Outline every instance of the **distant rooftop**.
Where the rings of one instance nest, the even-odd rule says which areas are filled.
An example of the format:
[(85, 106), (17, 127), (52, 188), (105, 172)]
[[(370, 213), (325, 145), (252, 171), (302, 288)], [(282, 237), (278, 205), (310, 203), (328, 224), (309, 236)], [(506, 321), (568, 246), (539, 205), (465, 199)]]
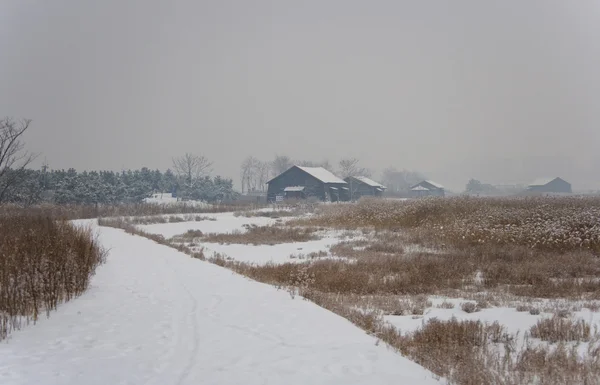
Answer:
[(322, 167), (311, 167), (295, 166), (302, 170), (324, 183), (328, 183), (347, 184), (346, 182), (329, 171)]
[(439, 189), (444, 189), (444, 186), (431, 180), (426, 180), (424, 181), (430, 184)]
[(354, 176), (353, 178), (362, 182), (368, 185), (373, 187), (385, 189), (386, 187), (376, 182), (371, 179), (364, 176)]
[(543, 178), (539, 178), (535, 179), (532, 183), (529, 184), (529, 186), (544, 186), (556, 179), (558, 178), (556, 177), (547, 177)]

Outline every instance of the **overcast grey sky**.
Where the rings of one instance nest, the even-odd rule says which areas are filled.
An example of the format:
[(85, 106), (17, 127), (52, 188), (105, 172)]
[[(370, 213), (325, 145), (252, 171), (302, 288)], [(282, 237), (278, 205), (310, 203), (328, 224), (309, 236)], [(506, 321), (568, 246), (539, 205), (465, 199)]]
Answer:
[(379, 170), (389, 166), (418, 170), (447, 186), (461, 190), (470, 176), (492, 183), (525, 182), (540, 176), (563, 176), (577, 188), (600, 187), (600, 0), (425, 1), (375, 0), (256, 1), (0, 0), (0, 115), (34, 119), (26, 139), (29, 149), (42, 153), (52, 168), (113, 169), (146, 167), (164, 169), (171, 165), (171, 157), (188, 151), (212, 158), (215, 172), (238, 180), (240, 162), (249, 154), (268, 160), (278, 153), (301, 159), (337, 161), (341, 157), (356, 156), (367, 166)]

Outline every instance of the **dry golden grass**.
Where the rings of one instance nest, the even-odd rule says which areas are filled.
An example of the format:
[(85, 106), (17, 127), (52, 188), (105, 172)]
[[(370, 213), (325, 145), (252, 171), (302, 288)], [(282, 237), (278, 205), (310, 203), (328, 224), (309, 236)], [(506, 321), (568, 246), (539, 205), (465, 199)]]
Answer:
[(6, 215), (0, 216), (0, 340), (6, 337), (10, 331), (21, 326), (21, 322), (37, 321), (39, 315), (44, 312), (48, 315), (59, 304), (83, 293), (87, 288), (89, 281), (97, 266), (103, 262), (105, 253), (97, 243), (90, 229), (78, 228), (67, 222), (44, 216), (29, 215), (25, 216), (12, 216)]
[(296, 217), (305, 213), (305, 211), (299, 209), (287, 210), (279, 209), (281, 210), (261, 211), (255, 211), (257, 210), (249, 211), (243, 211), (235, 212), (234, 216), (238, 217), (242, 217), (251, 218), (260, 217), (276, 219), (290, 217)]
[(84, 219), (104, 217), (128, 217), (155, 216), (169, 214), (173, 215), (190, 214), (216, 213), (233, 212), (242, 212), (262, 208), (266, 206), (239, 202), (238, 204), (212, 204), (208, 206), (203, 206), (190, 204), (166, 205), (161, 204), (139, 203), (112, 205), (60, 205), (46, 204), (24, 207), (16, 205), (3, 205), (0, 211), (0, 216), (44, 216), (61, 219)]
[(551, 343), (576, 341), (579, 342), (588, 342), (591, 337), (591, 328), (589, 324), (583, 320), (575, 320), (555, 315), (551, 318), (545, 318), (538, 321), (537, 324), (531, 327), (530, 332), (531, 336)]
[(205, 242), (227, 244), (241, 244), (264, 245), (272, 245), (284, 243), (299, 242), (304, 242), (319, 239), (315, 228), (301, 228), (270, 226), (259, 226), (253, 225), (247, 227), (247, 231), (236, 231), (229, 233), (209, 234), (205, 234), (202, 239)]
[(600, 228), (597, 224), (600, 217), (600, 197), (523, 198), (436, 198), (407, 201), (397, 201), (370, 199), (365, 199), (354, 205), (327, 205), (320, 208), (318, 214), (294, 223), (341, 228), (358, 228), (369, 227), (388, 230), (409, 229), (418, 229), (422, 236), (456, 247), (464, 247), (483, 244), (502, 245), (520, 245), (540, 250), (558, 252), (581, 250), (600, 251)]
[(194, 214), (188, 214), (184, 215), (173, 215), (167, 216), (163, 215), (135, 217), (130, 217), (124, 218), (129, 224), (138, 225), (162, 224), (167, 223), (193, 222), (206, 221), (216, 221), (216, 219), (211, 217)]

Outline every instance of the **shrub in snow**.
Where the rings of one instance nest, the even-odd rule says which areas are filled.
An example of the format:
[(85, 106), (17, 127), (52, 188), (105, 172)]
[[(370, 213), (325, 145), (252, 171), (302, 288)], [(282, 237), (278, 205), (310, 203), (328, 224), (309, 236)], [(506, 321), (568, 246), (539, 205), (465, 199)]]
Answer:
[(467, 313), (472, 313), (476, 312), (480, 310), (475, 302), (465, 302), (461, 304), (461, 309)]

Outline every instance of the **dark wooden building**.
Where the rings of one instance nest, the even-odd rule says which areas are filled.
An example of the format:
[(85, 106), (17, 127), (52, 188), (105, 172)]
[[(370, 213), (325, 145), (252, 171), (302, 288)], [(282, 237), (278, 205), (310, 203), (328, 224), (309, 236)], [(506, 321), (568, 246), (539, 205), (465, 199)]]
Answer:
[(385, 191), (386, 187), (374, 181), (369, 178), (362, 176), (351, 176), (344, 179), (348, 183), (348, 187), (350, 194), (350, 200), (356, 200), (364, 196), (373, 196), (378, 197), (382, 196), (384, 191)]
[(421, 182), (410, 187), (410, 192), (412, 197), (433, 196), (441, 196), (441, 197), (445, 196), (445, 190), (444, 186), (430, 180), (425, 180)]
[(572, 188), (570, 183), (566, 181), (559, 177), (553, 178), (544, 178), (538, 179), (533, 182), (528, 186), (527, 191), (534, 193), (572, 193)]
[(268, 186), (267, 197), (268, 202), (275, 202), (293, 198), (296, 199), (305, 199), (313, 197), (323, 201), (345, 201), (349, 200), (349, 193), (348, 184), (343, 180), (322, 167), (308, 167), (294, 166), (267, 182)]

